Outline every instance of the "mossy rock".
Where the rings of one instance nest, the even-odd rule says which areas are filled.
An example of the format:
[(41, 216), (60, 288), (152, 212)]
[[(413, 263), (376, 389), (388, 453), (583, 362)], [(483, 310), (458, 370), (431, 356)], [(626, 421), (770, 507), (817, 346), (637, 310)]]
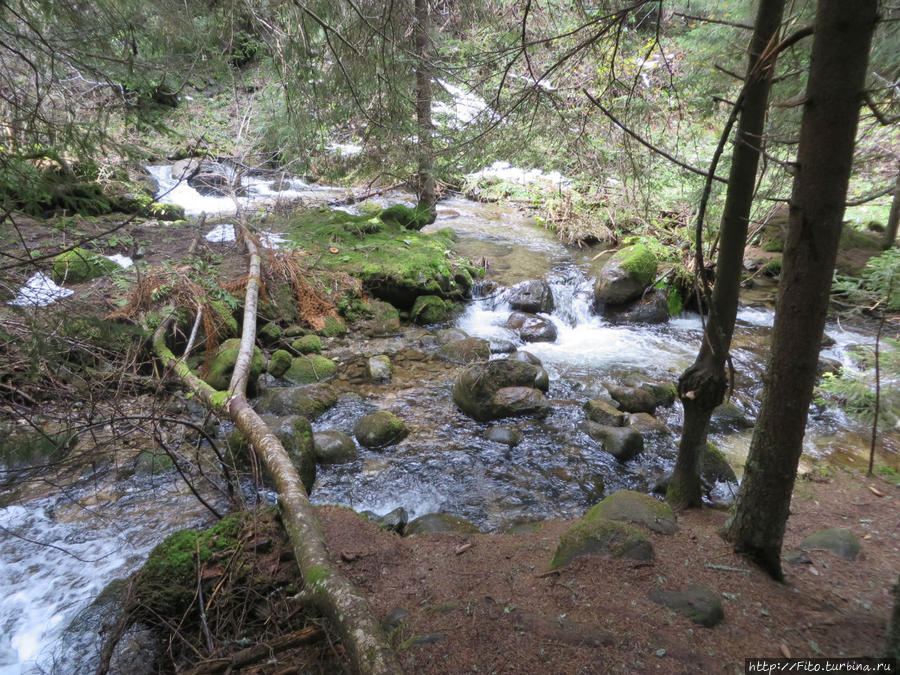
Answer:
[(324, 320), (324, 327), (318, 332), (324, 337), (332, 338), (344, 336), (348, 331), (346, 324), (340, 317), (328, 316)]
[(654, 532), (670, 535), (677, 531), (676, 517), (669, 505), (648, 495), (629, 490), (620, 490), (610, 495), (590, 509), (585, 515), (582, 520), (586, 522), (597, 519), (603, 519), (640, 524)]
[(363, 417), (357, 422), (354, 428), (354, 433), (360, 444), (368, 448), (382, 448), (397, 443), (407, 436), (409, 431), (404, 422), (388, 411), (383, 410)]
[(468, 534), (479, 534), (479, 530), (474, 524), (460, 517), (445, 513), (431, 513), (416, 518), (407, 525), (406, 532), (407, 536), (423, 534), (447, 533)]
[(283, 329), (277, 322), (268, 322), (258, 329), (257, 336), (266, 343), (274, 343), (283, 337)]
[(446, 343), (439, 348), (437, 353), (437, 357), (442, 360), (460, 365), (482, 361), (486, 361), (490, 359), (491, 353), (490, 342), (484, 339), (475, 337), (466, 337), (466, 338)]
[(379, 300), (374, 299), (369, 301), (355, 300), (344, 307), (342, 311), (347, 319), (354, 323), (355, 327), (369, 336), (393, 335), (400, 330), (400, 318), (398, 310), (392, 304)]
[(711, 485), (718, 481), (737, 483), (737, 477), (727, 458), (716, 446), (713, 442), (708, 441), (700, 458), (700, 472), (702, 477), (705, 482)]
[(268, 363), (267, 372), (275, 378), (281, 378), (291, 366), (293, 357), (287, 350), (276, 350), (271, 356)]
[(614, 456), (618, 461), (624, 463), (632, 459), (644, 450), (644, 443), (643, 436), (635, 429), (628, 427), (617, 427), (601, 425), (589, 420), (580, 426), (591, 438), (601, 444), (603, 450)]
[(306, 335), (295, 339), (290, 346), (299, 354), (319, 354), (322, 350), (322, 344), (320, 338), (316, 335)]
[(386, 355), (377, 355), (368, 359), (367, 363), (368, 377), (372, 382), (387, 383), (391, 382), (393, 370), (390, 357)]
[(634, 387), (624, 387), (610, 386), (608, 389), (610, 395), (618, 404), (619, 409), (625, 412), (634, 413), (643, 412), (653, 414), (657, 404), (657, 397), (652, 393), (642, 388)]
[(198, 571), (197, 566), (210, 560), (213, 555), (231, 549), (236, 545), (244, 520), (244, 514), (236, 514), (222, 519), (211, 528), (204, 531), (189, 529), (175, 532), (154, 548), (143, 567), (137, 574), (133, 590), (134, 596), (134, 612), (138, 616), (157, 621), (161, 617), (181, 617), (194, 602)]
[[(61, 433), (42, 433), (34, 430), (18, 429), (14, 427), (0, 427), (0, 464), (9, 470), (22, 469), (38, 465), (46, 465), (55, 463), (63, 459), (69, 452), (77, 436)], [(0, 483), (6, 481), (5, 476)]]
[(299, 414), (311, 420), (319, 417), (336, 404), (337, 400), (337, 393), (329, 384), (312, 384), (311, 385), (292, 387), (275, 387), (267, 388), (255, 403), (255, 407), (259, 413), (279, 415)]
[(260, 315), (271, 321), (277, 321), (289, 326), (299, 322), (299, 311), (292, 286), (288, 283), (271, 284), (266, 289), (266, 298), (260, 305)]
[(601, 425), (617, 427), (621, 427), (625, 425), (626, 419), (626, 414), (617, 408), (614, 404), (602, 399), (587, 400), (583, 405), (583, 408), (590, 420)]
[(337, 368), (335, 363), (329, 359), (315, 354), (299, 356), (293, 359), (290, 368), (283, 374), (283, 379), (294, 384), (306, 384), (324, 380), (334, 375)]
[(352, 438), (342, 432), (335, 430), (327, 430), (313, 433), (313, 438), (316, 457), (319, 464), (326, 465), (347, 463), (358, 458), (358, 450)]
[(207, 306), (210, 313), (214, 318), (214, 321), (218, 327), (217, 336), (228, 338), (240, 336), (240, 325), (234, 316), (232, 310), (227, 303), (220, 299), (208, 299)]
[(381, 211), (379, 215), (380, 219), (385, 223), (394, 222), (398, 224), (402, 227), (409, 230), (420, 230), (433, 221), (429, 209), (424, 207), (419, 207), (411, 208), (401, 204), (395, 204)]
[(637, 244), (618, 250), (599, 270), (594, 288), (594, 302), (596, 309), (609, 305), (620, 305), (640, 298), (644, 291), (654, 280), (658, 265), (656, 256), (643, 244)]
[[(235, 338), (224, 341), (218, 348), (216, 354), (212, 359), (207, 373), (204, 379), (211, 387), (220, 391), (227, 390), (229, 385), (240, 348), (240, 338)], [(251, 361), (247, 385), (250, 396), (255, 392), (256, 382), (263, 370), (262, 351), (255, 346)]]
[(302, 416), (292, 415), (268, 425), (271, 431), (278, 437), (299, 474), (304, 487), (309, 496), (312, 492), (316, 476), (316, 456), (313, 433), (309, 420)]
[(801, 542), (801, 548), (808, 550), (825, 550), (848, 560), (855, 560), (861, 549), (860, 541), (852, 532), (843, 528), (828, 528), (816, 532)]
[(624, 558), (643, 561), (651, 560), (654, 554), (653, 547), (646, 535), (634, 526), (621, 522), (598, 518), (587, 521), (582, 521), (572, 527), (563, 534), (551, 561), (551, 568), (555, 569), (567, 564), (576, 557), (587, 555), (600, 555), (611, 558)]
[(463, 370), (456, 379), (452, 391), (453, 401), (463, 413), (479, 421), (488, 421), (515, 414), (547, 413), (549, 408), (541, 393), (549, 384), (544, 369), (529, 362), (505, 359), (472, 364)]
[(55, 256), (52, 262), (52, 271), (54, 280), (58, 283), (82, 283), (110, 273), (121, 268), (116, 262), (82, 248), (75, 248)]
[(431, 324), (440, 323), (447, 320), (453, 312), (453, 305), (447, 302), (438, 296), (429, 295), (417, 297), (410, 312), (410, 317), (415, 323), (424, 325)]
[(670, 382), (651, 382), (642, 384), (641, 383), (640, 388), (649, 393), (654, 399), (655, 406), (660, 407), (671, 407), (678, 398), (677, 388), (675, 384)]
[(164, 473), (173, 468), (173, 462), (171, 457), (166, 452), (157, 450), (144, 450), (137, 455), (134, 462), (134, 471), (137, 476), (152, 476)]

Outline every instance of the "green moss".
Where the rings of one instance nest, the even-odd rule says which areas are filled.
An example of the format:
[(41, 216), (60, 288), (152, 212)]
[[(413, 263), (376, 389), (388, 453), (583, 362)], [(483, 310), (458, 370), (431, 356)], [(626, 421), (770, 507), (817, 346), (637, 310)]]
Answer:
[(441, 298), (437, 296), (432, 296), (420, 296), (415, 300), (410, 314), (413, 321), (420, 324), (430, 324), (439, 323), (447, 320), (452, 310), (452, 306)]
[(270, 343), (275, 342), (281, 338), (283, 334), (283, 331), (280, 325), (274, 322), (266, 322), (258, 331), (259, 338), (264, 341)]
[(314, 354), (295, 357), (292, 361), (290, 368), (284, 373), (283, 378), (288, 381), (295, 384), (302, 384), (320, 381), (331, 377), (336, 371), (336, 364), (329, 359)]
[[(225, 341), (219, 347), (211, 362), (208, 373), (204, 379), (213, 389), (224, 390), (228, 388), (240, 348), (240, 338), (234, 338)], [(250, 366), (248, 381), (248, 392), (252, 392), (255, 388), (257, 378), (263, 372), (262, 355), (260, 348), (255, 347)]]
[(229, 305), (224, 301), (220, 299), (209, 299), (207, 305), (212, 314), (214, 314), (216, 321), (219, 326), (219, 336), (232, 337), (240, 335), (240, 326), (238, 322), (235, 318)]
[(718, 481), (737, 482), (737, 477), (727, 458), (716, 446), (713, 442), (708, 441), (700, 460), (700, 469), (701, 475), (707, 482), (712, 483)]
[(429, 209), (421, 206), (410, 208), (401, 204), (395, 204), (383, 210), (380, 214), (380, 218), (384, 223), (394, 222), (406, 229), (419, 231), (431, 221)]
[(771, 277), (777, 277), (781, 274), (782, 264), (782, 259), (773, 259), (768, 262), (762, 267), (761, 272), (763, 275)]
[(669, 505), (648, 495), (629, 490), (620, 490), (607, 497), (588, 511), (583, 518), (583, 523), (601, 519), (641, 524), (653, 531), (665, 534), (673, 534), (676, 530), (675, 515)]
[(313, 587), (323, 582), (331, 577), (330, 571), (325, 566), (312, 566), (307, 572), (305, 576), (305, 582), (308, 586)]
[(323, 328), (319, 332), (322, 336), (331, 338), (343, 336), (347, 333), (347, 327), (343, 320), (337, 317), (329, 316), (325, 318)]
[(274, 377), (279, 378), (283, 376), (286, 371), (290, 368), (292, 361), (292, 356), (287, 350), (276, 350), (272, 355), (269, 361), (267, 371)]
[(223, 391), (218, 391), (210, 396), (210, 405), (215, 408), (219, 408), (224, 407), (231, 393), (230, 391), (225, 390)]
[(646, 285), (652, 282), (656, 274), (658, 263), (656, 256), (644, 244), (636, 244), (622, 249), (614, 255), (614, 259), (619, 261), (622, 268), (628, 273), (630, 277)]
[(244, 519), (244, 514), (236, 514), (222, 519), (213, 527), (205, 531), (181, 530), (170, 535), (151, 552), (144, 566), (137, 576), (134, 588), (137, 613), (155, 617), (181, 617), (193, 601), (197, 580), (197, 560), (202, 563), (208, 561), (214, 553), (235, 547)]
[(82, 283), (107, 274), (119, 269), (119, 265), (113, 261), (82, 248), (76, 248), (54, 257), (52, 264), (53, 277), (57, 283), (65, 282), (72, 283)]
[(633, 526), (620, 522), (600, 518), (592, 520), (580, 522), (565, 532), (562, 537), (551, 561), (551, 570), (567, 564), (576, 557), (592, 554), (598, 554), (614, 558), (626, 558), (638, 560), (648, 560), (653, 558), (653, 548), (646, 536), (639, 530)]
[(322, 350), (322, 344), (320, 338), (315, 335), (305, 335), (294, 340), (291, 345), (294, 350), (300, 354), (319, 354)]

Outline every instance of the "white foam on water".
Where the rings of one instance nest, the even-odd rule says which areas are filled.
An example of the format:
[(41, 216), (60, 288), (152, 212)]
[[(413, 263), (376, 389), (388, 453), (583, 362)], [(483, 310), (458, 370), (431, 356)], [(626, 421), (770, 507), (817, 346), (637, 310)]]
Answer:
[(262, 231), (260, 234), (260, 244), (266, 248), (273, 249), (282, 248), (290, 244), (290, 240), (282, 233), (274, 233), (266, 231)]
[(122, 254), (113, 254), (112, 256), (104, 256), (110, 260), (117, 263), (120, 267), (124, 268), (128, 268), (134, 265), (133, 260), (129, 257)]
[(50, 277), (43, 273), (36, 273), (29, 278), (19, 290), (15, 298), (7, 303), (11, 306), (30, 306), (39, 307), (48, 305), (59, 299), (71, 296), (75, 291), (58, 286)]
[(326, 149), (342, 156), (354, 156), (360, 154), (364, 148), (360, 145), (349, 143), (341, 143), (331, 142), (326, 145)]
[(475, 121), (480, 115), (489, 109), (487, 103), (479, 97), (461, 88), (443, 80), (438, 80), (439, 85), (453, 98), (452, 104), (441, 101), (434, 101), (432, 107), (432, 113), (438, 121), (445, 119), (450, 127), (457, 128)]
[(535, 184), (546, 184), (554, 186), (567, 187), (572, 181), (557, 171), (544, 172), (540, 169), (523, 169), (516, 167), (505, 161), (496, 161), (489, 167), (467, 175), (466, 178), (470, 180), (478, 180), (486, 178), (495, 178), (524, 185)]
[(227, 243), (236, 241), (236, 235), (234, 225), (230, 224), (220, 224), (216, 226), (205, 235), (205, 239), (213, 243)]

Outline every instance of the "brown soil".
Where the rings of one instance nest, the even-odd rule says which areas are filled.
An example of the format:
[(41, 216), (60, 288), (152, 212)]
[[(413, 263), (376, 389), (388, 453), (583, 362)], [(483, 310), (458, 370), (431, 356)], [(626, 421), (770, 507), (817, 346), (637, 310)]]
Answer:
[[(885, 480), (842, 471), (830, 477), (808, 476), (798, 479), (783, 551), (795, 550), (803, 538), (824, 527), (847, 527), (861, 539), (863, 553), (852, 562), (823, 551), (810, 551), (811, 564), (785, 565), (785, 583), (776, 583), (735, 554), (717, 534), (728, 514), (710, 509), (681, 513), (676, 535), (650, 534), (656, 554), (649, 564), (587, 556), (556, 572), (549, 572), (549, 562), (560, 535), (572, 523), (548, 520), (531, 533), (512, 535), (421, 535), (405, 539), (382, 531), (346, 508), (324, 507), (318, 510), (333, 557), (347, 576), (369, 596), (377, 616), (385, 617), (399, 608), (409, 613), (394, 635), (405, 673), (463, 673), (742, 672), (745, 657), (878, 656), (882, 650), (900, 562), (900, 486)], [(703, 585), (721, 594), (726, 618), (717, 627), (704, 628), (648, 599), (650, 589), (679, 589), (691, 584)], [(282, 653), (266, 672), (287, 673), (292, 654)]]

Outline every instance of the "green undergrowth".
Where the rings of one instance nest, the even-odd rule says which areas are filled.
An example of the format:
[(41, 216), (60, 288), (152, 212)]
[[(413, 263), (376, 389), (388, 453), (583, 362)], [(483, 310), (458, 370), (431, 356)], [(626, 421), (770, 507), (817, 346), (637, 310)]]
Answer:
[(322, 209), (292, 214), (289, 226), (298, 245), (315, 254), (319, 267), (332, 271), (341, 271), (359, 278), (368, 292), (403, 309), (410, 309), (419, 295), (434, 295), (453, 299), (462, 298), (480, 271), (468, 259), (455, 256), (453, 252), (453, 231), (448, 228), (430, 234), (406, 229), (394, 220), (383, 221), (377, 216), (348, 214), (343, 212)]

